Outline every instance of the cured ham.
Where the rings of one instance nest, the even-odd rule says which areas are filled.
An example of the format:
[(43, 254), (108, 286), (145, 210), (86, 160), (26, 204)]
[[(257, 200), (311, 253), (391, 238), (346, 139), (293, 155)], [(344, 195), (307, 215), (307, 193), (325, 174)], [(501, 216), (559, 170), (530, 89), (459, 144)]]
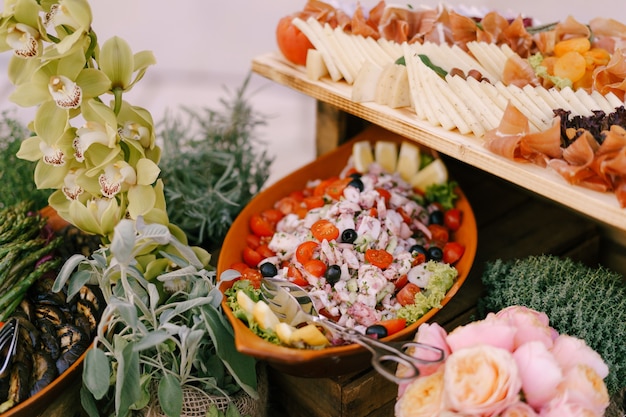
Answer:
[[(514, 161), (532, 163), (552, 169), (564, 178), (570, 184), (584, 187), (601, 192), (614, 192), (621, 207), (626, 207), (626, 129), (618, 125), (614, 124), (599, 134), (603, 139), (601, 145), (589, 130), (580, 128), (573, 132), (567, 132), (572, 137), (567, 140), (562, 139), (561, 117), (567, 117), (566, 111), (556, 116), (553, 124), (549, 129), (539, 132), (530, 133), (528, 129), (528, 119), (510, 102), (505, 111), (500, 125), (495, 129), (485, 134), (485, 147), (495, 153)], [(565, 142), (568, 146), (562, 147)]]

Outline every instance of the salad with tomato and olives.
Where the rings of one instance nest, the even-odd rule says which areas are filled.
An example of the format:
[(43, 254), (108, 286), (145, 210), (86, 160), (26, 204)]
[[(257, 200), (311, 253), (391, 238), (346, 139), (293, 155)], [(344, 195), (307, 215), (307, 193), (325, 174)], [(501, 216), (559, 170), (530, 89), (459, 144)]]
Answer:
[[(251, 233), (247, 238), (247, 245), (242, 254), (242, 262), (230, 266), (241, 273), (241, 283), (237, 283), (227, 292), (232, 311), (241, 310), (235, 293), (245, 291), (255, 301), (260, 298), (254, 292), (263, 277), (279, 277), (304, 287), (310, 295), (319, 313), (344, 326), (381, 337), (400, 330), (417, 320), (433, 308), (438, 307), (459, 274), (453, 265), (462, 257), (465, 249), (453, 236), (462, 224), (462, 213), (454, 207), (456, 183), (449, 181), (429, 186), (423, 193), (415, 189), (396, 172), (390, 174), (374, 161), (364, 172), (357, 172), (350, 163), (338, 177), (311, 181), (305, 189), (294, 192), (276, 202), (274, 207), (251, 216), (249, 224)], [(251, 316), (241, 315), (257, 333), (269, 340), (279, 340), (271, 329), (261, 329)]]

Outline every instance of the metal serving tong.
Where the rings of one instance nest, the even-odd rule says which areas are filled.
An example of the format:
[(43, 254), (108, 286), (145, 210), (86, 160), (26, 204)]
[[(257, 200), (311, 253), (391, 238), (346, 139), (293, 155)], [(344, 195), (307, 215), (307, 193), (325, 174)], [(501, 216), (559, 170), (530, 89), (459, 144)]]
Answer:
[[(444, 352), (439, 348), (422, 343), (414, 342), (384, 343), (354, 330), (340, 325), (318, 314), (308, 293), (302, 288), (286, 280), (265, 277), (262, 281), (260, 289), (262, 296), (274, 313), (283, 321), (295, 327), (303, 323), (316, 323), (343, 340), (359, 344), (372, 353), (372, 366), (383, 376), (392, 382), (399, 383), (419, 377), (419, 365), (441, 362), (444, 358)], [(396, 376), (395, 365), (401, 364), (407, 368), (406, 376)], [(404, 352), (409, 348), (414, 348), (413, 356)]]
[(3, 378), (9, 374), (11, 362), (16, 350), (19, 326), (16, 318), (9, 318), (0, 329), (0, 357), (4, 356), (1, 363), (0, 372), (0, 378)]

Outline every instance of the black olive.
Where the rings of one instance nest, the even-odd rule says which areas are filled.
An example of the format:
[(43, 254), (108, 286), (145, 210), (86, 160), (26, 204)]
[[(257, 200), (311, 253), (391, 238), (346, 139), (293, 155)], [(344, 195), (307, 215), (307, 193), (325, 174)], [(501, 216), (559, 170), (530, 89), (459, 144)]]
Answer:
[(264, 262), (266, 263), (261, 264), (259, 268), (260, 271), (263, 277), (273, 277), (277, 275), (278, 273), (277, 269), (275, 265), (269, 262)]
[(361, 179), (357, 178), (355, 178), (348, 183), (348, 186), (351, 186), (358, 189), (359, 191), (363, 191), (364, 187), (364, 185)]
[(417, 254), (423, 254), (426, 258), (427, 259), (429, 258), (429, 254), (427, 249), (423, 246), (418, 244), (414, 245), (409, 249), (409, 251), (412, 255), (415, 252), (417, 252)]
[(354, 229), (348, 228), (350, 229), (345, 229), (341, 234), (341, 241), (345, 243), (353, 243), (356, 239), (358, 237), (357, 233)]
[(383, 325), (377, 324), (375, 324), (370, 326), (366, 328), (365, 334), (369, 336), (375, 336), (376, 339), (380, 339), (386, 337), (388, 334), (387, 330)]
[(338, 282), (341, 276), (341, 269), (339, 265), (333, 264), (328, 267), (325, 273), (325, 278), (327, 282), (331, 285), (333, 285)]
[(434, 261), (441, 261), (443, 258), (443, 253), (442, 249), (436, 246), (430, 246), (428, 250), (428, 259), (430, 259)]
[(442, 225), (444, 224), (444, 215), (443, 211), (439, 210), (434, 210), (436, 211), (432, 211), (429, 215), (429, 224), (433, 224)]

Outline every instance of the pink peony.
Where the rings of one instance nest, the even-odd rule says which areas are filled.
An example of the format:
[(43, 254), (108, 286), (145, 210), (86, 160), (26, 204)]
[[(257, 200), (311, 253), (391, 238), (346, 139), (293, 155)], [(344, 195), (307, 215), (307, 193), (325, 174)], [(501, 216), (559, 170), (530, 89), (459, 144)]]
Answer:
[(536, 410), (538, 410), (545, 404), (551, 400), (557, 393), (557, 388), (563, 377), (563, 373), (555, 358), (542, 342), (538, 341), (533, 341), (520, 346), (513, 354), (519, 370), (522, 382), (522, 390), (525, 396), (526, 402)]
[(523, 402), (519, 401), (513, 404), (506, 409), (501, 413), (500, 417), (537, 417), (538, 415), (531, 406)]
[(494, 314), (489, 314), (484, 320), (473, 322), (464, 326), (458, 327), (448, 334), (447, 338), (447, 342), (452, 352), (455, 352), (461, 349), (474, 346), (481, 344), (485, 344), (512, 352), (514, 347), (514, 336), (517, 329), (505, 320), (497, 318)]
[(586, 344), (584, 340), (566, 335), (560, 335), (555, 341), (552, 351), (557, 361), (565, 372), (579, 364), (584, 364), (588, 365), (596, 371), (599, 376), (603, 379), (607, 376), (609, 371), (608, 367), (600, 355)]
[(522, 384), (515, 361), (511, 353), (504, 349), (488, 345), (479, 345), (455, 351), (448, 357), (444, 367), (444, 390), (443, 394), (444, 408), (453, 411), (484, 416), (494, 416), (519, 400), (519, 394)]
[(496, 313), (496, 317), (505, 320), (517, 329), (514, 342), (514, 349), (528, 342), (538, 340), (545, 344), (547, 348), (551, 348), (553, 344), (553, 340), (558, 336), (557, 332), (549, 326), (549, 321), (548, 317), (545, 313), (536, 311), (526, 307), (520, 306), (510, 306)]

